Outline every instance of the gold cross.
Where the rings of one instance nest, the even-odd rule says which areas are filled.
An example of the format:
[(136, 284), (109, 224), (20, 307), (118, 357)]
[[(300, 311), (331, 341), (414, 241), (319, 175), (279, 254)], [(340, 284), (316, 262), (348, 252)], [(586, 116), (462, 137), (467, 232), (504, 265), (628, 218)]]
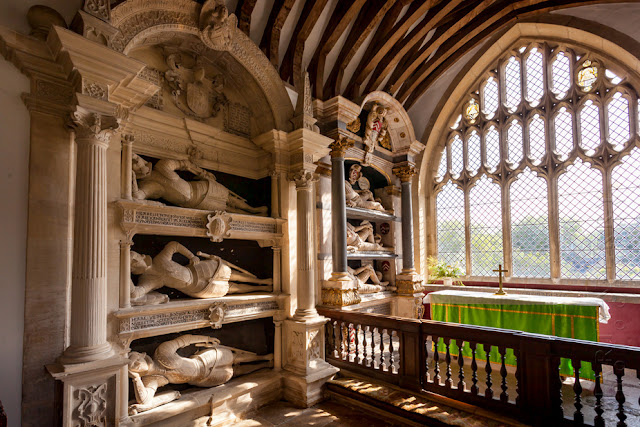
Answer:
[(499, 273), (499, 288), (498, 292), (493, 295), (506, 295), (506, 294), (503, 290), (503, 278), (502, 274), (508, 272), (508, 270), (504, 269), (502, 269), (502, 265), (500, 263), (498, 269), (492, 271)]

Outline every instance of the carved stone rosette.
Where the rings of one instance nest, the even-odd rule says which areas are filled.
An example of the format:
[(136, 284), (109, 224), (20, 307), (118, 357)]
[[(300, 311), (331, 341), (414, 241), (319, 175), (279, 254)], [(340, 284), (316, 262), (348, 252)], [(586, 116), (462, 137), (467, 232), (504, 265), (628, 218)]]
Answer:
[(230, 223), (232, 219), (230, 215), (224, 211), (215, 211), (215, 213), (207, 215), (208, 221), (206, 225), (206, 233), (212, 242), (221, 242), (226, 237), (230, 237)]
[(341, 136), (336, 140), (329, 145), (331, 151), (330, 153), (332, 158), (344, 158), (346, 152), (348, 148), (353, 147), (354, 141)]

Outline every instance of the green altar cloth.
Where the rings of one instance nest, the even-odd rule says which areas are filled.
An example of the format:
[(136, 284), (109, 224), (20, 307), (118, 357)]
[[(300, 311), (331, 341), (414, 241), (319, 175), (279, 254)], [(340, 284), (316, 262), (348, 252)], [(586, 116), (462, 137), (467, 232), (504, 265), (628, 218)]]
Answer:
[[(599, 322), (606, 323), (610, 317), (606, 303), (599, 298), (578, 298), (518, 295), (497, 296), (486, 292), (460, 291), (441, 291), (429, 293), (425, 300), (431, 307), (431, 319), (441, 321), (492, 327), (592, 341), (599, 341)], [(579, 376), (586, 379), (594, 379), (594, 373), (590, 363), (583, 361)], [(574, 372), (569, 359), (561, 359), (560, 370), (561, 375), (574, 376)], [(512, 349), (508, 349), (505, 364), (516, 366), (516, 359)], [(476, 360), (486, 360), (486, 353), (482, 345), (478, 345), (476, 352)], [(490, 353), (490, 361), (501, 363), (497, 347), (493, 347)], [(467, 342), (463, 346), (463, 356), (471, 357), (471, 350)], [(458, 355), (458, 348), (452, 339), (450, 350), (452, 355)], [(437, 347), (440, 352), (446, 351), (441, 339)]]

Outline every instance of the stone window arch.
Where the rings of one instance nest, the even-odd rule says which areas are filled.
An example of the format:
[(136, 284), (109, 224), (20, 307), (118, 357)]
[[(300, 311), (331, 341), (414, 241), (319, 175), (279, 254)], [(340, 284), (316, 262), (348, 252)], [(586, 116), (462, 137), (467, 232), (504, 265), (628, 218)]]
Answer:
[[(501, 263), (510, 271), (510, 276), (524, 280), (609, 281), (640, 281), (640, 183), (639, 96), (630, 73), (612, 59), (564, 41), (518, 40), (481, 73), (446, 121), (448, 126), (441, 136), (429, 178), (435, 205), (429, 228), (435, 231), (435, 249), (447, 263), (459, 263), (470, 279), (492, 276), (491, 270)], [(443, 242), (443, 238), (456, 238), (453, 243)]]

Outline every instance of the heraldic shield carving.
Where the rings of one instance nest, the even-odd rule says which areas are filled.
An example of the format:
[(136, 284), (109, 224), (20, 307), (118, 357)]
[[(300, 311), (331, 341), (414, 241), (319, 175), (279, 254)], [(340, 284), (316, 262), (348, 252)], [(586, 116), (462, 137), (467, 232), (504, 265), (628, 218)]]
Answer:
[[(229, 102), (223, 92), (224, 86), (224, 78), (220, 75), (216, 75), (211, 78), (207, 77), (205, 67), (192, 58), (189, 54), (178, 52), (167, 54), (165, 59), (168, 69), (165, 73), (165, 80), (170, 90), (175, 103), (178, 108), (190, 117), (198, 119), (205, 119), (216, 116)], [(189, 69), (189, 63), (194, 63), (193, 67)]]

